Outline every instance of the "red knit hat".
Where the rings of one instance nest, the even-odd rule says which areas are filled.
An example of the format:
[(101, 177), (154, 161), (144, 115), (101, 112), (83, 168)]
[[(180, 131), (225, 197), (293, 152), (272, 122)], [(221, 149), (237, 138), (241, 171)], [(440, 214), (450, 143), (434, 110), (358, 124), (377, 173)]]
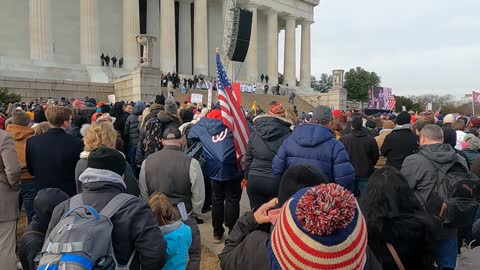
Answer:
[(221, 111), (219, 110), (213, 110), (207, 114), (206, 117), (208, 118), (222, 120)]
[(285, 110), (281, 103), (275, 103), (269, 107), (269, 113), (270, 115), (274, 115), (284, 117), (285, 115)]
[(359, 270), (364, 269), (366, 263), (367, 233), (366, 223), (354, 197), (349, 191), (338, 185), (331, 183), (308, 188), (299, 191), (288, 201), (283, 206), (279, 217), (272, 233), (269, 250), (271, 269), (350, 269)]

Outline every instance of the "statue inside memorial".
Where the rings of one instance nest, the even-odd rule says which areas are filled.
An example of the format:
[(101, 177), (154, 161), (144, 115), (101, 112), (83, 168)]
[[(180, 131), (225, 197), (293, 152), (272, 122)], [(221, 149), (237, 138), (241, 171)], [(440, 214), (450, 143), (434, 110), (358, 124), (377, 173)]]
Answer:
[(112, 66), (115, 67), (116, 67), (117, 61), (117, 60), (116, 56), (114, 56), (111, 58), (112, 62)]
[(101, 61), (101, 66), (104, 66), (105, 64), (105, 56), (103, 52), (100, 57)]

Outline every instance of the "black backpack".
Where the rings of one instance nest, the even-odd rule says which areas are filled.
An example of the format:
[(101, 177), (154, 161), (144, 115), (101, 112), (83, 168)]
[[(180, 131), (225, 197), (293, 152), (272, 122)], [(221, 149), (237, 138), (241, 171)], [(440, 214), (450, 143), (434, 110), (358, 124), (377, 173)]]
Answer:
[(479, 178), (474, 174), (470, 172), (459, 162), (457, 158), (454, 162), (441, 166), (433, 162), (426, 156), (422, 154), (438, 171), (438, 179), (434, 183), (426, 201), (422, 202), (427, 212), (434, 217), (435, 222), (458, 227), (470, 226), (474, 222), (479, 205), (472, 196), (472, 191), (480, 182)]

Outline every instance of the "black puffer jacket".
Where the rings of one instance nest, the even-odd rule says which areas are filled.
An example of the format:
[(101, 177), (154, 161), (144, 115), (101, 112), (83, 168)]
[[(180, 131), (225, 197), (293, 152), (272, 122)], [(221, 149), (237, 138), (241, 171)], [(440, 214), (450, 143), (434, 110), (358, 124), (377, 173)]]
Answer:
[(133, 107), (132, 114), (128, 116), (128, 117), (125, 124), (124, 135), (124, 144), (126, 145), (127, 149), (131, 146), (139, 144), (138, 143), (140, 134), (139, 124), (140, 126), (139, 118), (142, 114), (144, 109), (145, 109), (145, 104), (142, 102), (137, 102), (135, 106)]
[[(166, 262), (167, 258), (166, 248), (167, 246), (157, 222), (154, 218), (150, 209), (145, 202), (138, 198), (129, 201), (123, 206), (112, 216), (111, 221), (113, 225), (112, 238), (112, 244), (117, 260), (120, 265), (126, 265), (133, 251), (136, 250), (136, 255), (130, 267), (131, 270), (138, 269), (149, 270), (153, 270), (162, 269)], [(85, 205), (91, 206), (99, 212), (117, 195), (126, 191), (124, 187), (119, 183), (120, 179), (113, 178), (112, 175), (108, 175), (102, 174), (103, 170), (96, 171), (89, 168), (80, 176), (80, 181), (87, 180), (83, 184), (84, 190), (82, 194), (82, 199)], [(70, 199), (58, 205), (53, 212), (47, 233), (47, 236), (59, 222), (62, 216), (70, 209)]]
[(245, 171), (244, 175), (245, 179), (248, 179), (250, 175), (273, 178), (272, 169), (272, 161), (276, 154), (276, 153), (286, 138), (290, 137), (291, 131), (290, 126), (292, 125), (288, 120), (280, 117), (265, 115), (254, 118), (254, 131), (249, 139), (248, 146), (246, 154)]

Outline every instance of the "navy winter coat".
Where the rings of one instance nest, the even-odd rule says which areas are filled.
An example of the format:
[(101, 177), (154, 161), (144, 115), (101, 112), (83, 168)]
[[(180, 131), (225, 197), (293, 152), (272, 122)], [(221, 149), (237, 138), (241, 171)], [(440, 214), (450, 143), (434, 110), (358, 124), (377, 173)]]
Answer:
[(273, 174), (280, 177), (289, 167), (297, 165), (310, 165), (319, 169), (328, 176), (331, 181), (339, 184), (353, 192), (355, 173), (343, 144), (336, 140), (331, 130), (324, 126), (313, 124), (302, 124), (297, 126), (290, 137), (286, 139), (278, 151), (272, 163)]
[(203, 146), (203, 150), (205, 156), (208, 176), (213, 180), (220, 181), (231, 180), (238, 176), (240, 172), (238, 170), (236, 161), (234, 141), (232, 132), (219, 120), (202, 117), (190, 130), (188, 134), (188, 138), (194, 141), (200, 141)]

